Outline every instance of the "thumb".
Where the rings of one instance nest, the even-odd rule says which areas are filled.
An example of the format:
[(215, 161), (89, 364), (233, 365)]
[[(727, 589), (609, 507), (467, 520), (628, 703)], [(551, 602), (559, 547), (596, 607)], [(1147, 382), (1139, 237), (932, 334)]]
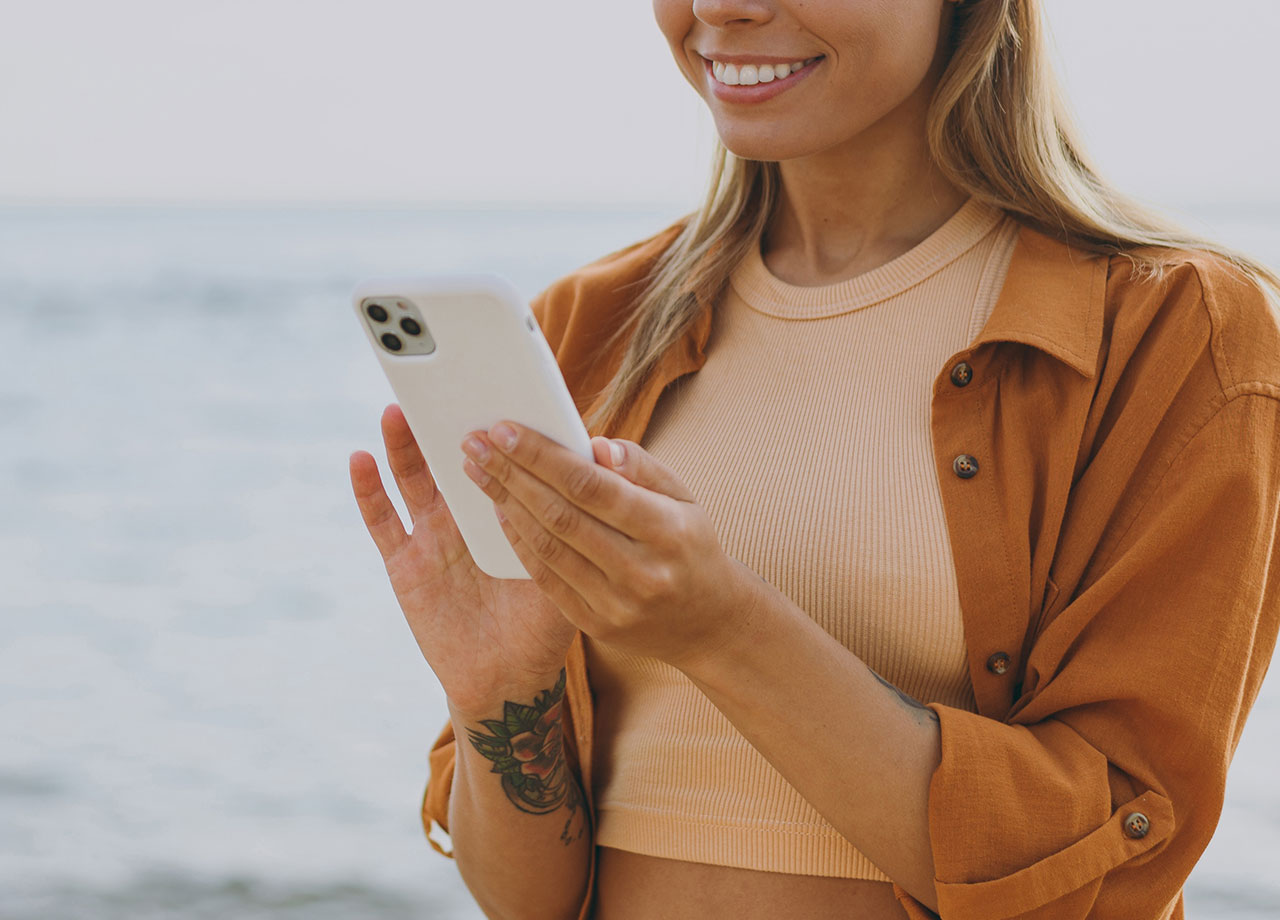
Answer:
[(592, 441), (593, 454), (597, 463), (618, 473), (636, 485), (681, 501), (694, 502), (694, 496), (676, 474), (633, 441), (595, 437)]

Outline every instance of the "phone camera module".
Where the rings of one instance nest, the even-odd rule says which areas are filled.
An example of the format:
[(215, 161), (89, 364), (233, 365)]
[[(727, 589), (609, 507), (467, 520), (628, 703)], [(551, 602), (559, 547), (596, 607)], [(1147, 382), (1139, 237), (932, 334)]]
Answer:
[(436, 353), (436, 343), (422, 309), (410, 299), (387, 294), (370, 293), (356, 301), (357, 315), (363, 314), (362, 324), (384, 359), (390, 354), (398, 361), (409, 358), (425, 357)]

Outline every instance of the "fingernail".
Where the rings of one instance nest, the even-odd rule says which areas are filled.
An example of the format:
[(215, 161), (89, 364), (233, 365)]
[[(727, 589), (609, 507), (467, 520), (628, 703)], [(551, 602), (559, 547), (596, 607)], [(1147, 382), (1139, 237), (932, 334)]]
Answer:
[(492, 428), (489, 433), (491, 438), (500, 447), (505, 450), (510, 450), (515, 446), (516, 440), (516, 432), (510, 427), (504, 423), (499, 423)]
[(626, 452), (624, 445), (617, 441), (610, 441), (610, 454), (613, 467), (620, 467), (625, 462)]
[(464, 453), (479, 463), (487, 462), (489, 458), (489, 451), (486, 445), (476, 437), (472, 436), (465, 439), (462, 446)]
[(499, 507), (495, 505), (495, 511), (497, 518), (500, 523), (505, 523), (507, 520), (507, 518)]

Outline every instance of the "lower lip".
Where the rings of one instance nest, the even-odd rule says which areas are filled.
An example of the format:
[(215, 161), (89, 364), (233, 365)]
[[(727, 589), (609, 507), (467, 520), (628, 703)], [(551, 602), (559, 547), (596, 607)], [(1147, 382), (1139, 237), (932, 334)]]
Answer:
[(758, 83), (754, 85), (741, 85), (733, 86), (725, 84), (715, 78), (711, 61), (704, 59), (707, 78), (710, 83), (713, 95), (719, 100), (725, 102), (747, 104), (760, 103), (769, 100), (793, 87), (810, 74), (826, 58), (821, 58), (797, 71), (767, 83)]

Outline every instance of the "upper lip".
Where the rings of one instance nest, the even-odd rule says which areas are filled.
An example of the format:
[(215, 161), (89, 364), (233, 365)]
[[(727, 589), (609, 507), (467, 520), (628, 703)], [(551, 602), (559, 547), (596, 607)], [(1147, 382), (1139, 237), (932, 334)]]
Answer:
[(698, 52), (705, 60), (727, 64), (790, 64), (797, 61), (805, 61), (822, 55), (803, 55), (788, 57), (783, 57), (768, 55), (735, 54), (712, 52)]

